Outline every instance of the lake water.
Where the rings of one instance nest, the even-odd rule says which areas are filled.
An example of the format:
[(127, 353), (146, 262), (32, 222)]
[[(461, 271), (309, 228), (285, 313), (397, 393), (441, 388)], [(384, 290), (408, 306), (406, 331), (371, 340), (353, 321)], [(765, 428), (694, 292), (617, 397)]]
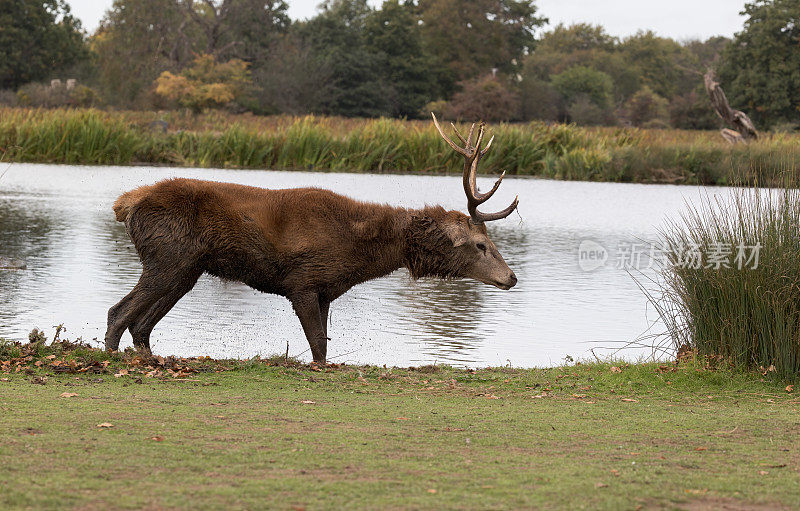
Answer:
[[(643, 254), (667, 219), (677, 219), (688, 201), (698, 202), (705, 193), (728, 194), (724, 189), (705, 190), (693, 187), (571, 182), (508, 178), (484, 210), (500, 210), (519, 194), (519, 213), (488, 225), (491, 236), (520, 281), (510, 292), (471, 281), (412, 281), (405, 270), (355, 288), (332, 304), (328, 356), (334, 362), (406, 365), (437, 363), (472, 366), (507, 365), (528, 367), (558, 364), (568, 355), (576, 359), (609, 356), (616, 349), (648, 332), (664, 330), (635, 281), (619, 263), (633, 261), (631, 254)], [(0, 258), (24, 260), (26, 270), (0, 270), (0, 338), (23, 340), (34, 326), (53, 334), (55, 324), (65, 324), (67, 338), (103, 339), (107, 309), (126, 294), (138, 280), (141, 265), (121, 223), (115, 223), (111, 205), (120, 192), (174, 175), (276, 188), (320, 186), (358, 199), (414, 207), (432, 203), (465, 211), (466, 203), (459, 177), (120, 167), (94, 167), (12, 164), (0, 182)], [(282, 297), (260, 294), (245, 286), (204, 276), (154, 330), (151, 341), (155, 354), (189, 356), (246, 357), (286, 352), (311, 360), (307, 344), (289, 303)], [(579, 247), (586, 253), (605, 246), (608, 261), (591, 272), (588, 264), (579, 264)], [(627, 348), (615, 356), (631, 358), (652, 354), (649, 350)], [(485, 190), (493, 181), (481, 178), (478, 183)], [(124, 334), (122, 347), (131, 345), (130, 335)]]

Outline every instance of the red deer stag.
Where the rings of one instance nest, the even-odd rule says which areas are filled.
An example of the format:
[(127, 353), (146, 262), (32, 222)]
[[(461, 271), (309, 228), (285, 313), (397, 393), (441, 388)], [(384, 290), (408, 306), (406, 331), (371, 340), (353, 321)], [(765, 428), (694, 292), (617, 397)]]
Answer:
[(357, 201), (319, 188), (271, 190), (241, 185), (177, 178), (134, 189), (120, 196), (113, 206), (117, 221), (123, 222), (144, 266), (140, 279), (131, 292), (109, 310), (105, 344), (107, 350), (117, 350), (124, 330), (129, 328), (136, 349), (148, 354), (151, 330), (194, 285), (203, 272), (229, 280), (240, 281), (261, 292), (277, 294), (289, 298), (307, 337), (315, 362), (325, 364), (327, 347), (327, 320), (330, 303), (357, 284), (386, 275), (405, 265), (412, 277), (470, 278), (508, 290), (518, 281), (488, 236), (484, 222), (505, 218), (518, 206), (518, 198), (503, 211), (487, 214), (476, 209), (499, 188), (503, 175), (487, 193), (478, 193), (475, 174), (480, 161), (489, 149), (493, 139), (481, 148), (485, 125), (481, 123), (473, 146), (474, 124), (465, 138), (455, 129), (463, 147), (457, 145), (445, 135), (434, 116), (435, 126), (448, 145), (464, 157), (463, 182), (470, 216), (434, 205), (415, 210)]

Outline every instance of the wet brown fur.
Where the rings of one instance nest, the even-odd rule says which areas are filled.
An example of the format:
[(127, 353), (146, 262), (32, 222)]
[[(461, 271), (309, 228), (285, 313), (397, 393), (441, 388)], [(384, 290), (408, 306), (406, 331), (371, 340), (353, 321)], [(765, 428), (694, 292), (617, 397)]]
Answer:
[[(120, 338), (126, 327), (130, 330), (137, 348), (149, 351), (149, 336), (154, 326), (196, 282), (201, 274), (207, 273), (229, 280), (240, 281), (260, 291), (285, 296), (291, 301), (309, 341), (315, 361), (324, 362), (326, 354), (328, 308), (331, 302), (357, 284), (386, 275), (403, 266), (407, 267), (414, 278), (433, 276), (445, 278), (460, 277), (466, 263), (448, 234), (447, 227), (462, 224), (469, 227), (469, 217), (457, 211), (446, 211), (438, 206), (415, 210), (357, 201), (327, 190), (314, 188), (271, 190), (241, 185), (185, 179), (171, 179), (130, 191), (120, 196), (113, 207), (117, 221), (124, 222), (142, 262), (143, 272), (138, 284), (124, 299), (110, 309), (106, 345), (109, 350), (118, 349)], [(485, 226), (471, 226), (485, 233)]]

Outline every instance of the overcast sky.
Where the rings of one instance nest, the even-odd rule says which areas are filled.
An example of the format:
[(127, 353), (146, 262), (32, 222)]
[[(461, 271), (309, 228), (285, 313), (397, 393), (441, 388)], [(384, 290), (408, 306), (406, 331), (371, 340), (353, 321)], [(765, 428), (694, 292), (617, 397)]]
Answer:
[[(672, 37), (681, 40), (693, 38), (705, 38), (715, 35), (731, 36), (742, 28), (743, 18), (738, 15), (747, 0), (536, 0), (540, 13), (549, 18), (552, 26), (558, 23), (586, 22), (603, 25), (611, 35), (622, 36), (630, 35), (641, 29), (652, 29), (660, 35)], [(89, 33), (95, 30), (106, 9), (112, 4), (112, 0), (67, 0), (76, 16), (80, 19)], [(312, 17), (320, 0), (288, 0), (290, 17), (300, 19)], [(380, 0), (371, 0), (372, 5), (380, 5)]]

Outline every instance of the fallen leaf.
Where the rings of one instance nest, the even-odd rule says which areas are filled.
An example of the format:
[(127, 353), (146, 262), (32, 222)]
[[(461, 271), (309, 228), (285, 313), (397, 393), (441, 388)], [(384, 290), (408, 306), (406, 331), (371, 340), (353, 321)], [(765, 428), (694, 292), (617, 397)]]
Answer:
[(300, 402), (303, 404), (316, 404), (316, 402), (311, 400), (304, 400)]
[(217, 415), (213, 417), (219, 419), (223, 419), (226, 417), (223, 415)]
[(68, 398), (77, 397), (78, 395), (77, 393), (63, 392), (64, 393), (60, 394), (60, 397), (64, 398)]
[(620, 476), (620, 472), (619, 471), (615, 469), (611, 469), (610, 471), (614, 476), (618, 477)]
[(501, 399), (501, 397), (499, 397), (493, 394), (486, 395), (486, 398), (489, 399)]
[(775, 402), (774, 399), (767, 399), (766, 402), (769, 403), (773, 403)]
[(610, 369), (611, 372), (614, 373), (621, 373), (622, 371), (619, 367), (615, 366), (612, 366)]
[(696, 446), (695, 451), (705, 451), (709, 449), (706, 447), (697, 447)]
[(586, 394), (572, 394), (572, 397), (579, 399), (585, 398), (586, 396)]
[(159, 435), (160, 436), (154, 436), (150, 438), (150, 440), (158, 442), (160, 442), (164, 441), (164, 437)]
[(113, 424), (111, 423), (106, 422), (98, 424), (97, 423), (97, 427), (100, 428), (112, 428), (113, 426)]
[(638, 400), (629, 398), (622, 398), (621, 401), (626, 402), (638, 402)]
[(126, 369), (121, 369), (118, 373), (114, 374), (114, 377), (118, 378), (120, 377), (128, 374), (128, 370)]
[(11, 380), (8, 378), (0, 378), (0, 381), (7, 382)]
[(760, 472), (759, 470), (759, 475), (767, 475), (770, 473), (767, 471), (761, 470)]
[(793, 390), (793, 385), (787, 385), (785, 389), (787, 393), (791, 393)]
[(595, 488), (604, 488), (608, 487), (608, 484), (600, 482), (599, 482), (595, 484)]
[(431, 494), (436, 494), (437, 492), (437, 490), (435, 489), (428, 489), (427, 492)]

